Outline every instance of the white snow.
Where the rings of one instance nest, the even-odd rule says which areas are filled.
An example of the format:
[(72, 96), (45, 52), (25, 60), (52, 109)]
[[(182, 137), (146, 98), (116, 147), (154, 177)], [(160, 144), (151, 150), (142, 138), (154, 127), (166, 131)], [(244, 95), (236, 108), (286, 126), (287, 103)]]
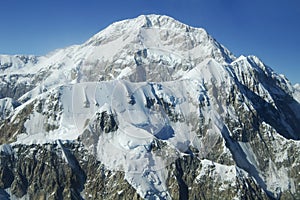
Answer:
[(294, 85), (294, 91), (293, 95), (296, 100), (300, 103), (300, 84), (298, 83)]
[(202, 165), (201, 170), (197, 176), (195, 180), (198, 184), (199, 182), (203, 176), (208, 175), (216, 182), (218, 182), (222, 183), (222, 184), (219, 189), (219, 190), (223, 191), (222, 190), (228, 189), (228, 187), (234, 187), (236, 183), (236, 177), (238, 176), (236, 166), (234, 165), (230, 166), (218, 164), (206, 159), (201, 160), (201, 162)]

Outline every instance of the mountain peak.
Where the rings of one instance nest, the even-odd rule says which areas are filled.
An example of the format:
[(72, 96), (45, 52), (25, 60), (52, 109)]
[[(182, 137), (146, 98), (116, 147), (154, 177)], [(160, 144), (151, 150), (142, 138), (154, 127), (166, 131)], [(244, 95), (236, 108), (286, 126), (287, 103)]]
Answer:
[[(137, 52), (145, 51), (155, 56), (156, 62), (162, 59), (162, 51), (163, 55), (169, 61), (180, 55), (181, 59), (180, 63), (184, 60), (188, 60), (189, 58), (197, 60), (197, 62), (193, 64), (189, 63), (188, 65), (194, 65), (208, 58), (213, 58), (222, 63), (230, 63), (236, 58), (231, 52), (219, 43), (202, 28), (195, 28), (180, 22), (168, 16), (162, 15), (153, 15), (142, 15), (133, 19), (129, 19), (117, 22), (114, 23), (95, 35), (83, 45), (89, 49), (93, 49), (93, 54), (97, 54), (99, 51), (99, 56), (103, 57), (108, 51), (110, 56), (113, 55), (119, 59), (123, 55), (128, 57), (129, 55), (134, 57)], [(109, 49), (103, 49), (107, 46), (114, 47)], [(197, 54), (197, 58), (193, 57)], [(94, 48), (100, 48), (97, 50)], [(115, 59), (110, 57), (109, 59)]]
[(200, 28), (194, 28), (187, 25), (174, 19), (174, 18), (165, 15), (161, 15), (151, 14), (149, 15), (141, 15), (135, 18), (131, 19), (127, 19), (116, 22), (112, 24), (105, 29), (101, 31), (91, 38), (88, 42), (92, 40), (99, 40), (99, 38), (103, 38), (103, 35), (110, 34), (117, 35), (121, 36), (126, 33), (131, 35), (136, 33), (137, 34), (139, 33), (141, 29), (153, 28), (154, 29), (170, 30), (177, 31), (188, 32), (192, 30), (197, 30), (197, 32), (201, 32), (201, 34), (208, 35), (206, 31), (204, 29)]
[(181, 22), (180, 22), (169, 16), (163, 15), (149, 14), (151, 15), (142, 15), (136, 18), (136, 21), (141, 23), (143, 25), (140, 27), (147, 28), (151, 27), (162, 28), (160, 27), (167, 28), (185, 29), (187, 30), (191, 27)]
[(166, 28), (171, 26), (174, 28), (180, 28), (180, 29), (189, 27), (191, 27), (169, 16), (153, 14), (148, 14), (150, 15), (141, 15), (135, 18), (131, 19), (127, 19), (116, 22), (111, 25), (112, 26), (117, 26), (127, 24), (125, 25), (133, 26), (136, 28), (145, 28), (154, 27), (158, 28), (160, 27), (164, 27)]

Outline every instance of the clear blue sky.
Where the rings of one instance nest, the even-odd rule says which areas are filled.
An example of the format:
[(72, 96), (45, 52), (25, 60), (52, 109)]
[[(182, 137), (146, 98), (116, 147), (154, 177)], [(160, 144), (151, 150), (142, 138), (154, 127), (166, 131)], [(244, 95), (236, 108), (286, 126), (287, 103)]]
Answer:
[(82, 43), (90, 37), (113, 22), (124, 19), (137, 17), (142, 14), (163, 14), (171, 16), (180, 21), (195, 27), (203, 27), (215, 38), (224, 45), (236, 55), (256, 55), (277, 72), (285, 74), (293, 83), (300, 82), (300, 0), (294, 0), (104, 0), (2, 0), (0, 6), (0, 54), (28, 54), (43, 55), (55, 49)]

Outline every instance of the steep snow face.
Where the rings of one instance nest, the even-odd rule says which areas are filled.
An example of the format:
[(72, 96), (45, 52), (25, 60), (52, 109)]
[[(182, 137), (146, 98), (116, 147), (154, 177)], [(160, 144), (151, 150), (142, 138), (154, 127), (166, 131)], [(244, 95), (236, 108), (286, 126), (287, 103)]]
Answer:
[(294, 87), (294, 94), (293, 95), (295, 99), (299, 102), (300, 102), (300, 84), (295, 84)]
[[(200, 50), (197, 56), (202, 55), (202, 59), (209, 56), (215, 56), (220, 61), (230, 61), (235, 57), (224, 47), (217, 42), (203, 29), (190, 27), (167, 16), (153, 15), (142, 16), (134, 19), (121, 21), (113, 24), (106, 29), (97, 34), (85, 43), (88, 46), (92, 45), (95, 46), (105, 46), (109, 43), (112, 50), (117, 51), (128, 45), (132, 45), (130, 49), (133, 50), (154, 49), (160, 49), (175, 53), (180, 52), (181, 57), (186, 57), (183, 55), (188, 55)], [(109, 56), (117, 54), (108, 52)], [(189, 51), (185, 54), (181, 54), (185, 51)], [(100, 51), (99, 53), (105, 53)], [(113, 48), (115, 46), (118, 48)], [(110, 45), (115, 44), (117, 45)]]
[[(28, 68), (38, 63), (40, 59), (42, 59), (41, 57), (33, 56), (15, 55), (16, 56), (4, 55), (0, 55), (0, 74), (2, 74), (17, 71), (20, 73), (25, 73)], [(26, 69), (23, 68), (27, 67), (26, 68)]]
[[(84, 44), (81, 51), (84, 53), (89, 49), (93, 53), (88, 53), (82, 65), (82, 70), (90, 73), (91, 67), (93, 71), (95, 68), (103, 73), (106, 78), (114, 78), (119, 77), (126, 78), (132, 81), (160, 81), (173, 80), (180, 76), (182, 71), (186, 71), (192, 68), (198, 63), (211, 56), (220, 62), (230, 62), (235, 58), (228, 50), (217, 42), (203, 29), (190, 27), (166, 16), (150, 15), (148, 16), (141, 16), (135, 19), (118, 22), (110, 26), (93, 37)], [(107, 66), (106, 61), (110, 61), (113, 65)], [(107, 69), (110, 73), (107, 77), (106, 73)], [(121, 72), (126, 68), (126, 73)]]

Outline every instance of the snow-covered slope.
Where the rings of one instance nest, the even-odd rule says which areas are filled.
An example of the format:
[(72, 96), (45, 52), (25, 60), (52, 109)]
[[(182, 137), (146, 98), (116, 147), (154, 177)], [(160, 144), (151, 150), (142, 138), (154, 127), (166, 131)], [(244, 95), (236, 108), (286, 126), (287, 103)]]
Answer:
[[(297, 85), (293, 87), (285, 77), (276, 73), (255, 56), (241, 56), (237, 58), (208, 34), (204, 29), (191, 27), (166, 16), (149, 15), (114, 23), (82, 44), (61, 49), (42, 57), (26, 56), (0, 56), (0, 89), (1, 93), (0, 106), (0, 132), (2, 145), (0, 149), (4, 156), (3, 169), (8, 170), (12, 181), (4, 181), (1, 193), (19, 197), (37, 198), (39, 194), (30, 189), (36, 184), (28, 173), (32, 168), (16, 170), (18, 165), (12, 164), (12, 157), (23, 158), (22, 150), (30, 152), (27, 157), (30, 163), (35, 161), (36, 171), (40, 171), (43, 161), (50, 155), (51, 165), (56, 162), (68, 164), (64, 176), (72, 176), (70, 184), (59, 183), (56, 190), (50, 187), (43, 188), (45, 194), (63, 196), (68, 195), (63, 192), (67, 187), (72, 191), (70, 195), (88, 199), (112, 199), (116, 193), (126, 198), (164, 199), (213, 198), (221, 196), (227, 199), (259, 198), (284, 198), (300, 197), (299, 172), (299, 156), (300, 122), (300, 108)], [(92, 191), (98, 181), (114, 189), (117, 180), (124, 187), (99, 194)], [(16, 178), (15, 171), (27, 178), (26, 186)], [(95, 180), (95, 172), (99, 173), (99, 180)], [(56, 152), (57, 156), (45, 152)], [(37, 159), (34, 152), (39, 152)], [(84, 185), (78, 188), (73, 185)], [(69, 167), (73, 173), (68, 172)]]
[(294, 87), (294, 97), (299, 103), (300, 101), (300, 84), (295, 84)]

